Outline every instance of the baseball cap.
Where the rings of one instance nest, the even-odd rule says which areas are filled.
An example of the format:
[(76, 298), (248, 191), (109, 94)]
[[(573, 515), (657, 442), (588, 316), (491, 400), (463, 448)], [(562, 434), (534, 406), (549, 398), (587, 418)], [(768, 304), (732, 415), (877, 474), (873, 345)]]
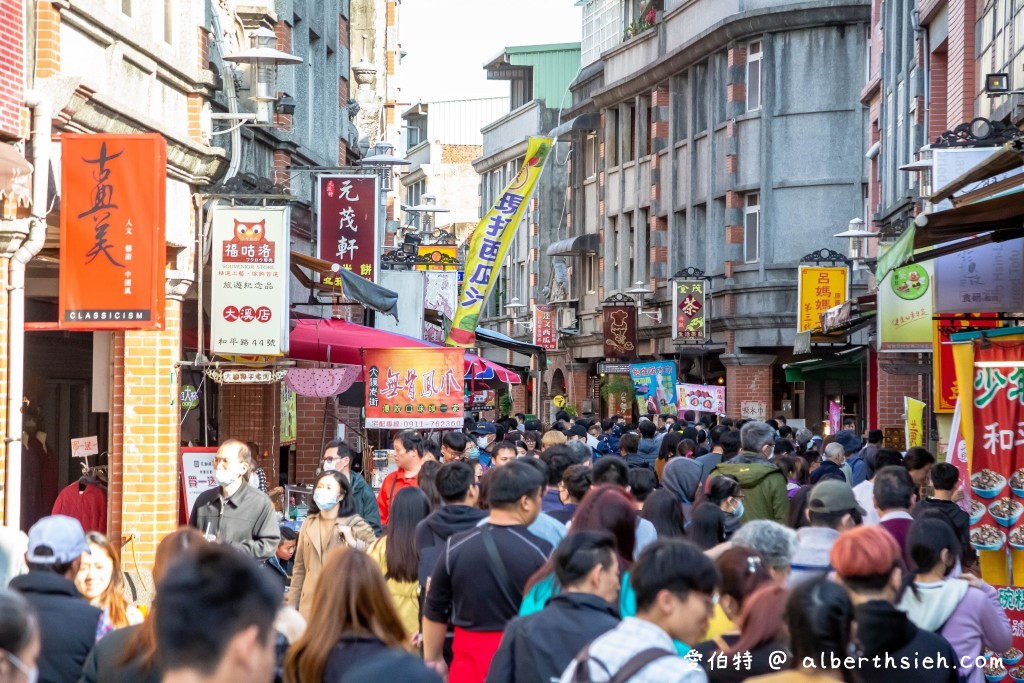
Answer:
[(844, 481), (826, 479), (815, 485), (810, 492), (808, 500), (808, 509), (815, 512), (822, 512), (826, 513), (856, 510), (862, 515), (866, 514), (865, 510), (858, 504), (850, 485)]
[(842, 430), (837, 432), (834, 440), (842, 445), (847, 454), (853, 453), (857, 451), (861, 448), (861, 440), (856, 434), (849, 430)]
[(476, 434), (496, 434), (496, 430), (495, 425), (486, 421), (482, 421), (477, 423), (475, 427), (471, 433)]
[(576, 436), (581, 438), (585, 438), (588, 433), (586, 428), (579, 424), (576, 424), (566, 432), (566, 436)]
[(38, 564), (67, 564), (84, 554), (90, 552), (83, 528), (78, 520), (64, 515), (52, 515), (41, 519), (30, 528), (27, 557), (28, 562)]

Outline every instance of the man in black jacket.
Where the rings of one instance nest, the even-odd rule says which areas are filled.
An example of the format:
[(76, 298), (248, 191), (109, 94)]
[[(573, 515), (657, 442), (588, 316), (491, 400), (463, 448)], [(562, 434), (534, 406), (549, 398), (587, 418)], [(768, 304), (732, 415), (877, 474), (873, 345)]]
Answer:
[(913, 518), (918, 519), (929, 511), (937, 511), (950, 523), (961, 545), (961, 562), (963, 566), (970, 566), (976, 558), (969, 539), (970, 516), (957, 503), (951, 502), (959, 479), (959, 471), (954, 465), (947, 463), (938, 463), (932, 467), (930, 475), (933, 486), (933, 495), (920, 501), (912, 512)]
[(568, 536), (553, 555), (554, 573), (563, 591), (549, 599), (544, 609), (534, 614), (514, 619), (506, 628), (499, 648), (493, 660), (485, 683), (514, 683), (518, 681), (549, 681), (558, 679), (577, 653), (587, 644), (619, 624), (619, 613), (613, 605), (619, 600), (620, 583), (614, 538), (607, 531), (582, 531)]
[(341, 439), (330, 441), (325, 447), (321, 464), (321, 471), (333, 470), (343, 474), (349, 479), (352, 489), (352, 497), (355, 502), (360, 515), (373, 529), (375, 534), (379, 536), (383, 534), (379, 508), (373, 490), (360, 473), (352, 472), (353, 450)]
[(444, 464), (438, 472), (436, 481), (444, 506), (434, 511), (417, 525), (415, 539), (419, 560), (419, 578), (422, 596), (427, 594), (427, 579), (434, 568), (448, 538), (456, 534), (476, 527), (488, 514), (476, 507), (479, 496), (479, 489), (476, 483), (474, 468), (469, 464), (458, 460)]
[(77, 520), (63, 515), (53, 515), (40, 520), (30, 528), (26, 558), (30, 573), (11, 579), (10, 588), (21, 593), (36, 610), (41, 638), (41, 653), (38, 661), (39, 683), (76, 683), (80, 678), (86, 658), (99, 638), (111, 628), (100, 609), (91, 606), (77, 590), (73, 581), (80, 567), (81, 555), (89, 550), (82, 526)]

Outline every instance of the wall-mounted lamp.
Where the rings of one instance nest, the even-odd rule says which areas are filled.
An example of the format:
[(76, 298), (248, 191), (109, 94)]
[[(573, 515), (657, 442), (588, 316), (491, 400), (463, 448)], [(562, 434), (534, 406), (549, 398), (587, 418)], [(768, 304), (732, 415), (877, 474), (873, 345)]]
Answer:
[(854, 271), (862, 265), (866, 258), (866, 240), (872, 238), (877, 238), (879, 234), (866, 229), (864, 220), (859, 217), (854, 217), (849, 223), (846, 231), (835, 234), (834, 237), (841, 238), (846, 238), (850, 240), (848, 255), (853, 264)]
[[(273, 123), (274, 103), (278, 100), (277, 87), (277, 70), (279, 66), (304, 63), (302, 58), (276, 49), (277, 37), (273, 30), (261, 26), (250, 35), (250, 48), (223, 57), (224, 61), (250, 65), (250, 98), (256, 105), (256, 112), (232, 114), (215, 113), (211, 117), (215, 119), (249, 120), (258, 125), (269, 125)], [(294, 101), (291, 102), (292, 114), (294, 111)]]
[(661, 323), (662, 315), (660, 309), (650, 310), (643, 310), (643, 304), (645, 297), (652, 295), (656, 292), (646, 287), (643, 281), (636, 281), (633, 287), (624, 292), (629, 295), (634, 296), (637, 302), (638, 316), (647, 316), (657, 323)]

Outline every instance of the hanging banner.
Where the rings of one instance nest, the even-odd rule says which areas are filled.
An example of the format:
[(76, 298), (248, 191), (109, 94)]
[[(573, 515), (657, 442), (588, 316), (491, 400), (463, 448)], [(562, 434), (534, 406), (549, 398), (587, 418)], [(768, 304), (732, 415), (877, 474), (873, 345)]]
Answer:
[(815, 331), (820, 332), (822, 328), (821, 316), (833, 307), (840, 306), (848, 299), (848, 269), (844, 267), (832, 267), (800, 266), (798, 282), (798, 319), (797, 332)]
[(603, 355), (607, 358), (633, 358), (637, 357), (637, 311), (635, 306), (603, 306)]
[(534, 335), (534, 344), (549, 350), (558, 350), (557, 308), (553, 305), (537, 305), (534, 309), (533, 331)]
[(983, 313), (993, 311), (1024, 311), (1024, 238), (1004, 242), (988, 244), (947, 255), (934, 260), (935, 290), (934, 296), (936, 313)]
[(958, 399), (958, 390), (953, 352), (950, 335), (963, 331), (967, 328), (996, 328), (1000, 324), (994, 312), (974, 316), (934, 321), (933, 352), (933, 397), (934, 413), (951, 413)]
[(524, 164), (477, 226), (470, 241), (465, 266), (465, 276), (453, 325), (446, 342), (450, 346), (468, 347), (473, 345), (482, 306), (488, 298), (520, 222), (529, 205), (529, 200), (549, 157), (553, 142), (552, 138), (530, 137)]
[(297, 421), (296, 394), (288, 387), (286, 383), (282, 383), (280, 397), (280, 445), (287, 445), (295, 442), (297, 437)]
[(906, 449), (924, 446), (925, 431), (924, 416), (925, 403), (908, 397), (904, 397), (906, 440)]
[(279, 356), (287, 353), (289, 334), (289, 208), (283, 207), (243, 208), (231, 207), (213, 208), (212, 235), (211, 332), (210, 336), (211, 352), (216, 355), (253, 355)]
[(933, 327), (932, 322), (933, 309), (931, 292), (933, 280), (931, 260), (898, 268), (889, 273), (878, 286), (878, 326), (879, 350), (884, 352), (905, 351), (928, 352), (932, 350)]
[(319, 200), (317, 233), (318, 257), (322, 260), (335, 264), (373, 282), (378, 282), (379, 247), (380, 241), (378, 220), (379, 180), (376, 175), (348, 175), (318, 176), (318, 194)]
[(842, 407), (840, 403), (833, 401), (829, 401), (829, 422), (830, 434), (834, 435), (841, 430), (842, 418)]
[(708, 328), (706, 316), (708, 312), (706, 308), (708, 302), (706, 292), (708, 283), (705, 279), (697, 280), (682, 280), (674, 281), (673, 292), (673, 339), (685, 342), (704, 343), (708, 341)]
[(677, 391), (680, 402), (680, 411), (691, 410), (721, 415), (726, 413), (725, 394), (725, 387), (716, 385), (678, 384)]
[(407, 349), (364, 349), (363, 364), (366, 374), (365, 427), (379, 429), (461, 429), (464, 424), (464, 351), (460, 349), (411, 348)]
[(437, 325), (424, 319), (422, 339), (433, 343), (443, 344), (445, 336), (444, 328), (450, 324), (453, 318), (458, 295), (457, 274), (453, 272), (428, 271), (424, 275), (424, 290), (423, 304), (424, 310), (437, 311), (444, 325)]
[[(963, 495), (958, 504), (964, 511), (973, 516), (975, 511), (975, 503), (972, 497), (970, 486), (969, 465), (967, 453), (967, 445), (961, 427), (961, 403), (957, 398), (953, 415), (949, 441), (945, 461), (955, 466), (960, 474), (958, 484)], [(980, 513), (983, 508), (980, 502), (978, 504)]]
[(678, 400), (676, 394), (676, 370), (674, 361), (656, 361), (652, 362), (630, 364), (630, 373), (639, 410), (641, 415), (662, 415), (669, 414), (674, 415), (678, 413)]
[(61, 171), (59, 325), (62, 330), (96, 330), (163, 329), (166, 260), (165, 207), (167, 146), (163, 136), (156, 134), (86, 134), (64, 133), (61, 138)]

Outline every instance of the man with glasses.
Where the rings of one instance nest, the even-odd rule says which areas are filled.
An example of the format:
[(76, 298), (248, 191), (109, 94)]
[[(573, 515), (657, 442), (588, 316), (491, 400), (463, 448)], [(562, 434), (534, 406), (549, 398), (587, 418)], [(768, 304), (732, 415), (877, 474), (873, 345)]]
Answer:
[(194, 504), (189, 520), (190, 525), (198, 529), (209, 538), (232, 546), (244, 553), (262, 562), (274, 555), (279, 544), (280, 534), (276, 515), (269, 497), (257, 489), (247, 485), (247, 478), (253, 467), (252, 457), (247, 445), (242, 441), (231, 439), (222, 443), (214, 457), (214, 474), (218, 486), (201, 493)]
[(332, 440), (325, 447), (321, 464), (321, 471), (338, 471), (347, 477), (351, 485), (351, 495), (361, 516), (373, 529), (378, 536), (383, 533), (378, 505), (372, 489), (359, 472), (352, 472), (352, 462), (355, 455), (352, 449), (342, 440)]

